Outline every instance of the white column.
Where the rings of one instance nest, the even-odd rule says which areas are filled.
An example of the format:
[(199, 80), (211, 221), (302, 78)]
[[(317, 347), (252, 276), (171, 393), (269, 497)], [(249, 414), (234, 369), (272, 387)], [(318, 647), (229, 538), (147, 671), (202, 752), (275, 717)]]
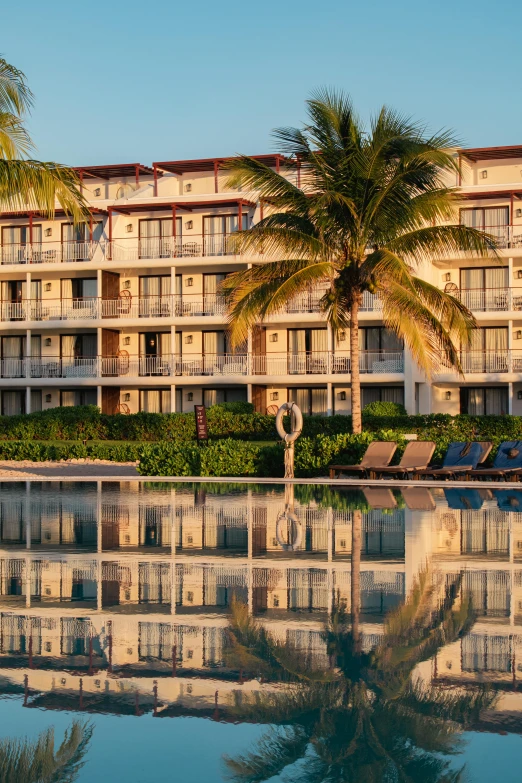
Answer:
[(327, 416), (333, 416), (333, 386), (331, 382), (327, 382)]
[(509, 286), (508, 294), (508, 308), (510, 311), (513, 310), (513, 303), (512, 296), (514, 280), (513, 275), (513, 257), (508, 258), (508, 288)]
[(29, 271), (27, 272), (26, 273), (26, 300), (30, 301), (31, 299), (31, 272)]
[(27, 414), (32, 412), (31, 409), (31, 387), (27, 385), (26, 390), (26, 394), (25, 413)]
[(30, 363), (28, 360), (31, 355), (31, 337), (32, 333), (30, 329), (27, 329), (26, 332), (25, 358), (25, 371), (24, 373), (25, 377), (30, 377)]
[(176, 411), (176, 385), (172, 384), (170, 387), (171, 400), (171, 404), (170, 407), (171, 413), (175, 413)]
[(102, 386), (98, 384), (97, 389), (97, 405), (101, 411), (102, 407)]
[(513, 362), (512, 349), (513, 351), (513, 322), (510, 318), (508, 321), (508, 341), (507, 345), (508, 349), (508, 366), (509, 372), (512, 372)]
[(248, 384), (247, 385), (247, 402), (252, 403), (252, 384), (250, 383)]
[(508, 386), (508, 414), (512, 416), (513, 410), (513, 383), (509, 381)]

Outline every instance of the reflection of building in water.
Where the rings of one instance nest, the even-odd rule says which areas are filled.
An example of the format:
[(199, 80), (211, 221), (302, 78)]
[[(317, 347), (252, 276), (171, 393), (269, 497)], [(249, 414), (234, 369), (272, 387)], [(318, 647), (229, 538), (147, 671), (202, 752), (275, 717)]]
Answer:
[[(19, 685), (27, 674), (32, 688), (68, 692), (82, 673), (83, 688), (92, 693), (149, 687), (153, 677), (177, 673), (179, 681), (169, 686), (172, 699), (188, 699), (187, 687), (200, 689), (202, 704), (210, 708), (215, 688), (200, 677), (230, 678), (224, 649), (228, 614), (233, 598), (242, 600), (280, 641), (295, 649), (311, 668), (329, 665), (321, 629), (329, 611), (340, 605), (350, 612), (351, 534), (354, 500), (348, 491), (317, 487), (296, 488), (295, 511), (299, 524), (280, 523), (285, 501), (283, 487), (198, 486), (176, 484), (13, 482), (0, 485), (0, 667)], [(378, 642), (386, 613), (401, 604), (420, 568), (429, 560), (438, 594), (447, 590), (470, 592), (477, 621), (470, 635), (439, 652), (432, 675), (449, 681), (487, 679), (511, 684), (522, 670), (522, 651), (516, 629), (522, 618), (522, 514), (517, 513), (517, 494), (468, 491), (456, 493), (424, 489), (415, 496), (388, 492), (390, 508), (368, 492), (362, 507), (361, 615), (365, 650)], [(161, 680), (162, 698), (168, 700), (165, 683)]]

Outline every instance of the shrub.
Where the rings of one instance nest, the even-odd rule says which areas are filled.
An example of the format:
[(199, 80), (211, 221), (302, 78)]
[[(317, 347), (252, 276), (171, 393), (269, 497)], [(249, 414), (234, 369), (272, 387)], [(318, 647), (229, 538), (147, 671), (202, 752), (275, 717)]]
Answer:
[(363, 415), (372, 416), (389, 416), (393, 417), (398, 416), (406, 416), (406, 408), (401, 404), (389, 401), (375, 401), (366, 405), (363, 410)]
[(5, 460), (56, 461), (77, 458), (102, 459), (120, 462), (129, 462), (136, 461), (139, 457), (141, 446), (135, 443), (118, 444), (106, 443), (97, 444), (67, 443), (50, 444), (39, 441), (0, 441), (0, 459)]
[(254, 405), (245, 401), (235, 401), (231, 402), (218, 403), (217, 405), (211, 406), (211, 408), (219, 408), (228, 412), (238, 414), (250, 414), (254, 413)]
[(225, 439), (198, 445), (165, 443), (156, 445), (146, 445), (141, 448), (138, 470), (142, 475), (175, 476), (252, 476), (263, 475), (259, 472), (266, 469), (266, 455), (262, 460), (261, 453), (271, 447), (261, 447), (252, 442)]

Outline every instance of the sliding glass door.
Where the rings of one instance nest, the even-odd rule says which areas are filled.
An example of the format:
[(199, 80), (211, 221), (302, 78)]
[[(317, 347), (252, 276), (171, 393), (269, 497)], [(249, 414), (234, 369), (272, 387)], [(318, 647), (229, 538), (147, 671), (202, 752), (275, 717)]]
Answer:
[(325, 373), (328, 368), (328, 346), (327, 329), (288, 329), (288, 374)]
[(181, 245), (182, 235), (182, 223), (181, 218), (176, 218), (175, 229), (175, 237), (173, 230), (174, 226), (172, 218), (162, 218), (158, 219), (148, 219), (139, 221), (139, 258), (168, 258), (177, 256), (176, 248)]
[[(224, 255), (234, 252), (227, 240), (230, 235), (238, 231), (239, 227), (239, 216), (237, 215), (223, 215), (205, 216), (203, 221), (204, 243), (204, 255)], [(244, 230), (248, 228), (248, 215), (243, 214), (241, 229)]]

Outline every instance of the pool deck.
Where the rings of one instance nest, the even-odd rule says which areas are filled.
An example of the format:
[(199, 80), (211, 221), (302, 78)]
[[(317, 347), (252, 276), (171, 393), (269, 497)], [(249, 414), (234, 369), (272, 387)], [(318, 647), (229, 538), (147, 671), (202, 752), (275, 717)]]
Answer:
[(11, 480), (15, 481), (30, 480), (62, 481), (73, 480), (102, 481), (126, 481), (131, 480), (193, 483), (197, 482), (214, 483), (277, 484), (293, 483), (299, 485), (308, 484), (315, 485), (322, 484), (343, 487), (378, 486), (384, 483), (388, 486), (457, 487), (487, 487), (491, 489), (518, 489), (522, 492), (522, 482), (484, 481), (419, 481), (395, 479), (367, 479), (355, 478), (351, 479), (307, 478), (290, 479), (276, 478), (191, 477), (140, 476), (137, 471), (135, 463), (96, 462), (92, 461), (63, 462), (0, 461), (0, 480)]

